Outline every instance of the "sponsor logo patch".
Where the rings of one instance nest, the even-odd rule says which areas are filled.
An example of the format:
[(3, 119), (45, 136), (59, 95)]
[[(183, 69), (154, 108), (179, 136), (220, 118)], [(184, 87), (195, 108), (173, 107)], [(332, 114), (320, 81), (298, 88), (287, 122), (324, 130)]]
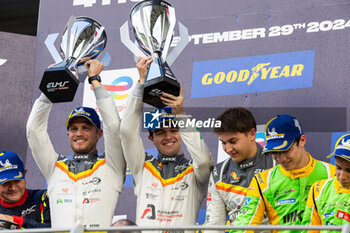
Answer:
[(296, 203), (296, 199), (294, 198), (290, 199), (285, 199), (276, 201), (276, 206), (288, 204), (292, 204)]
[(312, 87), (314, 64), (314, 50), (302, 51), (267, 55), (226, 59), (195, 62), (193, 66), (192, 79), (192, 89), (191, 98), (204, 98), (218, 96), (232, 95), (252, 93)]

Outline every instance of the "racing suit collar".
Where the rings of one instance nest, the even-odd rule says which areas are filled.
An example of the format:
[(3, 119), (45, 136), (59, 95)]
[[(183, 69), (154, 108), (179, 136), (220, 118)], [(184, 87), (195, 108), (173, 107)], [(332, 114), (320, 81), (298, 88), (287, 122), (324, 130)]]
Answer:
[(251, 158), (246, 160), (241, 161), (243, 162), (237, 163), (239, 167), (239, 169), (246, 169), (255, 165), (256, 159), (257, 161), (258, 156), (263, 156), (261, 155), (262, 149), (262, 147), (257, 143), (256, 142), (257, 148), (256, 154)]
[(74, 153), (73, 158), (74, 161), (89, 161), (93, 160), (97, 157), (98, 157), (97, 151), (87, 154), (82, 154)]
[(24, 194), (18, 202), (14, 203), (8, 203), (2, 199), (0, 197), (0, 203), (3, 207), (8, 208), (19, 206), (21, 206), (26, 200), (28, 196), (28, 191), (26, 188)]
[(291, 179), (295, 179), (308, 176), (312, 173), (315, 168), (316, 164), (316, 160), (312, 158), (310, 154), (307, 152), (308, 155), (310, 159), (309, 158), (309, 163), (304, 167), (299, 169), (295, 169), (288, 171), (284, 169), (281, 165), (279, 165), (280, 169), (281, 172), (286, 176), (290, 177)]
[(180, 163), (182, 162), (184, 158), (184, 154), (182, 153), (183, 154), (172, 156), (167, 156), (160, 154), (158, 155), (159, 161), (162, 163), (160, 164), (176, 163)]
[(337, 194), (338, 193), (350, 193), (350, 189), (348, 189), (344, 188), (336, 177), (333, 179), (335, 179), (334, 182), (334, 186)]

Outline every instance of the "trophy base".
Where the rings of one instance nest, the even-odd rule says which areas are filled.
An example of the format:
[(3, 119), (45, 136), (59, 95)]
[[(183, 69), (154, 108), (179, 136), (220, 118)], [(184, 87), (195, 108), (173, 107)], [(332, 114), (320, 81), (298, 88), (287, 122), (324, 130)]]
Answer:
[(177, 96), (179, 95), (180, 91), (180, 85), (177, 81), (172, 79), (165, 76), (162, 77), (158, 77), (146, 82), (144, 85), (144, 89), (143, 102), (144, 102), (157, 108), (161, 108), (167, 106), (162, 103), (162, 102), (159, 96), (164, 92), (167, 93)]
[(73, 101), (79, 82), (79, 81), (72, 73), (67, 67), (55, 67), (55, 66), (45, 70), (43, 77), (40, 84), (39, 88), (47, 97), (52, 103), (63, 102), (69, 102)]

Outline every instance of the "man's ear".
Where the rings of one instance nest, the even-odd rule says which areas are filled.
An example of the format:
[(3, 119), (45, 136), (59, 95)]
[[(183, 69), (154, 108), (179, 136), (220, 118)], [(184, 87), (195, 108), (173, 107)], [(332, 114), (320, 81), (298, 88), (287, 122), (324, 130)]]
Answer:
[(25, 169), (24, 172), (25, 176), (27, 172), (27, 169)]
[(99, 129), (98, 136), (98, 138), (101, 138), (103, 134), (103, 130), (101, 129)]
[(300, 138), (299, 145), (304, 146), (305, 146), (306, 142), (306, 134), (305, 136), (304, 134), (300, 136)]
[(251, 141), (255, 141), (256, 135), (257, 132), (255, 128), (252, 128), (249, 132), (249, 134), (248, 132)]
[(153, 137), (150, 135), (148, 135), (148, 139), (151, 141), (152, 141), (153, 144)]

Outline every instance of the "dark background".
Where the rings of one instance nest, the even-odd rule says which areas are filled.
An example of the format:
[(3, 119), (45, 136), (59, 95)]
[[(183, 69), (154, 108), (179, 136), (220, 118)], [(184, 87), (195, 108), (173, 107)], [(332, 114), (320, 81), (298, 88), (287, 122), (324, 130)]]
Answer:
[(39, 8), (39, 0), (0, 0), (0, 31), (27, 35), (36, 36), (37, 32), (37, 27)]

